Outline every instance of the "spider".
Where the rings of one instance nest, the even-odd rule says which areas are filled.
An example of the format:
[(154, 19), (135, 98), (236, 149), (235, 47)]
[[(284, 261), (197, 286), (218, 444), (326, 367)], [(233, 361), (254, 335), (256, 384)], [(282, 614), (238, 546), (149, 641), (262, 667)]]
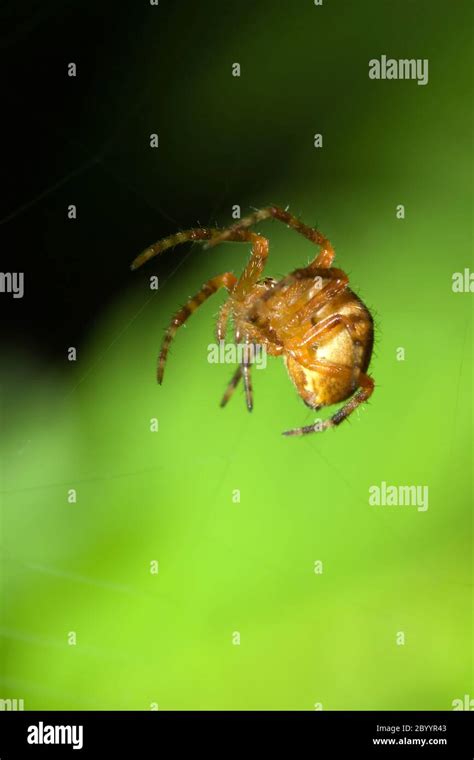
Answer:
[[(373, 344), (373, 321), (369, 310), (349, 288), (347, 275), (340, 269), (332, 267), (335, 252), (329, 240), (316, 229), (307, 226), (286, 210), (276, 206), (271, 206), (255, 212), (226, 229), (196, 228), (176, 233), (148, 247), (133, 261), (131, 268), (135, 270), (153, 257), (174, 246), (190, 241), (206, 242), (206, 249), (224, 241), (251, 243), (251, 257), (239, 279), (229, 271), (211, 278), (174, 316), (165, 334), (158, 362), (157, 380), (161, 385), (169, 347), (178, 329), (199, 306), (221, 287), (227, 288), (229, 296), (219, 311), (216, 328), (217, 341), (225, 340), (229, 317), (233, 317), (236, 345), (242, 342), (264, 348), (270, 356), (282, 356), (290, 377), (305, 404), (314, 410), (348, 400), (339, 410), (325, 421), (284, 431), (286, 436), (300, 436), (338, 425), (371, 396), (375, 381), (366, 373), (370, 362)], [(295, 270), (280, 280), (261, 277), (269, 252), (269, 242), (264, 236), (248, 230), (253, 224), (269, 218), (279, 220), (318, 246), (320, 250), (310, 265)], [(249, 410), (253, 409), (253, 394), (251, 380), (251, 363), (245, 350), (243, 358), (228, 385), (220, 405), (225, 406), (242, 378), (244, 386), (246, 403)]]

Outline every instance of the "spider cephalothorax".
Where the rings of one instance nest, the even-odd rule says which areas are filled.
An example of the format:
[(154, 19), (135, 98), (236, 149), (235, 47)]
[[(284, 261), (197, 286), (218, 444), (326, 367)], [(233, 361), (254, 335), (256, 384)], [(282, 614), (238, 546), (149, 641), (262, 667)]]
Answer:
[[(252, 246), (251, 257), (240, 278), (229, 271), (210, 279), (175, 315), (165, 335), (158, 362), (158, 383), (162, 381), (169, 346), (179, 326), (211, 295), (223, 286), (230, 294), (220, 311), (216, 331), (218, 341), (224, 340), (229, 316), (234, 320), (235, 341), (262, 346), (270, 355), (283, 357), (291, 379), (304, 402), (314, 410), (348, 399), (347, 403), (322, 424), (318, 423), (286, 431), (284, 435), (301, 435), (339, 424), (372, 395), (374, 382), (366, 373), (371, 357), (373, 341), (373, 322), (369, 310), (348, 287), (348, 277), (343, 271), (331, 266), (335, 255), (332, 245), (319, 231), (304, 224), (286, 210), (273, 206), (255, 212), (227, 229), (196, 228), (170, 236), (149, 247), (133, 261), (132, 270), (137, 268), (154, 256), (178, 244), (190, 241), (207, 241), (207, 248), (222, 242), (250, 242)], [(248, 230), (252, 224), (271, 217), (280, 220), (320, 247), (319, 253), (308, 266), (294, 271), (279, 281), (261, 277), (268, 255), (269, 245), (267, 238)], [(249, 355), (243, 352), (243, 359), (229, 383), (221, 403), (226, 404), (239, 381), (243, 377), (247, 406), (251, 410), (253, 405)]]

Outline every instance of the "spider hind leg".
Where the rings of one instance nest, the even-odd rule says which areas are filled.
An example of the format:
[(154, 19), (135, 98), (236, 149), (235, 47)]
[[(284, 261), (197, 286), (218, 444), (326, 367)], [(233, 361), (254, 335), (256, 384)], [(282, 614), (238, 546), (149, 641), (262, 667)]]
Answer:
[(359, 380), (359, 390), (333, 415), (322, 423), (318, 422), (312, 425), (306, 426), (285, 431), (282, 434), (286, 436), (301, 436), (315, 432), (319, 432), (338, 425), (350, 416), (358, 407), (369, 399), (373, 392), (374, 388), (374, 382), (372, 378), (364, 373), (361, 373)]

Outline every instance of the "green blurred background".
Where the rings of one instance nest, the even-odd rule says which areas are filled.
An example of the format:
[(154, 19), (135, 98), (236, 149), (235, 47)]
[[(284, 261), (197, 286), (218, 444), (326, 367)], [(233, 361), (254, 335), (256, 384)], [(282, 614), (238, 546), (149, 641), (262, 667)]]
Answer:
[[(26, 271), (25, 299), (9, 303), (11, 327), (2, 342), (1, 531), (2, 565), (1, 698), (24, 698), (26, 709), (315, 709), (451, 709), (452, 701), (472, 692), (472, 293), (452, 293), (452, 274), (472, 266), (472, 101), (470, 94), (472, 4), (425, 1), (300, 2), (174, 3), (163, 1), (156, 7), (143, 4), (40, 4), (3, 40), (1, 53), (16, 64), (20, 85), (12, 88), (8, 127), (16, 137), (15, 168), (2, 219), (3, 271)], [(255, 409), (248, 415), (240, 387), (225, 411), (218, 404), (233, 367), (208, 364), (207, 353), (223, 292), (204, 305), (175, 339), (162, 388), (155, 384), (155, 366), (162, 334), (176, 308), (208, 278), (225, 270), (242, 271), (248, 246), (184, 247), (132, 274), (127, 267), (138, 251), (163, 235), (201, 223), (229, 223), (234, 203), (245, 212), (272, 202), (285, 206), (328, 235), (336, 247), (337, 262), (375, 316), (376, 342), (370, 371), (377, 384), (372, 400), (339, 429), (301, 439), (285, 439), (280, 432), (315, 420), (296, 394), (279, 359), (254, 374)], [(310, 244), (274, 221), (259, 227), (272, 243), (267, 274), (280, 277), (315, 255)], [(429, 82), (368, 80), (368, 60), (382, 56), (429, 59)], [(368, 488), (381, 483), (429, 486), (429, 508), (368, 506)], [(68, 61), (79, 63), (77, 82), (64, 76)], [(65, 207), (77, 203), (78, 220), (68, 221)], [(77, 346), (78, 361), (67, 362), (67, 347)], [(150, 275), (160, 276), (159, 292), (149, 290)], [(323, 149), (313, 148), (314, 133), (323, 134)], [(148, 147), (152, 132), (159, 133), (159, 149)], [(233, 62), (241, 63), (241, 78), (230, 75)], [(405, 204), (405, 220), (396, 219), (397, 204)], [(77, 503), (68, 503), (68, 489), (77, 489)], [(159, 419), (159, 432), (149, 431), (152, 417)]]

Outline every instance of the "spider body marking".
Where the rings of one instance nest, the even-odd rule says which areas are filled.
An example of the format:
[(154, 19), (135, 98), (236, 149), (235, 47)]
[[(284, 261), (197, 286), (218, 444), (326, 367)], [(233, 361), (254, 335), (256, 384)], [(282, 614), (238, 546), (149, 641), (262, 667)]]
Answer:
[[(232, 315), (235, 331), (235, 341), (262, 346), (270, 356), (281, 356), (298, 393), (307, 406), (315, 410), (348, 400), (334, 415), (323, 422), (286, 431), (284, 435), (303, 435), (338, 425), (371, 396), (375, 384), (367, 373), (371, 358), (373, 342), (373, 321), (369, 310), (348, 286), (348, 277), (343, 271), (332, 266), (334, 250), (330, 242), (317, 230), (307, 226), (287, 211), (274, 205), (254, 213), (225, 230), (210, 228), (196, 228), (170, 236), (149, 247), (134, 260), (131, 269), (136, 269), (151, 258), (178, 244), (191, 241), (206, 242), (206, 247), (212, 247), (222, 242), (248, 242), (252, 244), (251, 257), (240, 278), (229, 272), (210, 279), (175, 315), (165, 335), (158, 362), (158, 382), (162, 382), (169, 346), (179, 326), (211, 295), (224, 286), (230, 295), (221, 308), (216, 327), (217, 340), (225, 340), (228, 320)], [(261, 277), (269, 251), (269, 244), (266, 238), (249, 230), (254, 223), (273, 217), (301, 234), (319, 247), (319, 253), (307, 267), (297, 269), (280, 280)], [(246, 402), (249, 409), (253, 407), (250, 361), (244, 359), (235, 372), (220, 404), (225, 406), (241, 378), (244, 383)]]

